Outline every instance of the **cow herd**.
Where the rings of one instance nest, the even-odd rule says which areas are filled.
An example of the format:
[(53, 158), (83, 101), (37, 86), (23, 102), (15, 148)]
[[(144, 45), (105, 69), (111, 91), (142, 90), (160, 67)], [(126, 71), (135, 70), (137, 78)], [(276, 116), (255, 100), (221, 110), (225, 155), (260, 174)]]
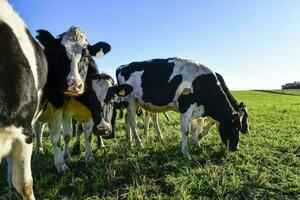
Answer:
[[(33, 191), (33, 181), (31, 171), (31, 157), (34, 138), (37, 151), (43, 153), (42, 138), (44, 124), (49, 124), (49, 132), (53, 149), (55, 167), (58, 173), (68, 170), (67, 162), (69, 155), (69, 142), (72, 137), (72, 120), (76, 120), (78, 124), (82, 124), (86, 143), (86, 162), (92, 161), (91, 140), (92, 132), (102, 140), (101, 136), (108, 138), (115, 135), (114, 128), (117, 109), (122, 105), (126, 108), (125, 123), (126, 138), (131, 142), (131, 132), (137, 147), (142, 147), (142, 142), (137, 131), (136, 118), (137, 107), (142, 108), (147, 112), (145, 123), (145, 127), (149, 127), (149, 122), (152, 117), (159, 138), (164, 139), (159, 128), (157, 113), (171, 111), (179, 112), (182, 137), (181, 149), (183, 156), (189, 156), (187, 137), (190, 129), (195, 146), (200, 147), (199, 139), (206, 135), (213, 124), (217, 124), (221, 140), (232, 151), (238, 150), (239, 134), (248, 132), (248, 114), (245, 105), (237, 102), (228, 89), (222, 76), (214, 72), (210, 69), (196, 62), (179, 58), (155, 59), (139, 62), (134, 62), (118, 67), (116, 71), (117, 84), (112, 77), (99, 71), (94, 59), (104, 56), (111, 50), (111, 46), (105, 42), (90, 44), (86, 34), (78, 27), (72, 27), (55, 38), (48, 30), (38, 30), (36, 40), (32, 37), (25, 24), (12, 8), (6, 0), (0, 0), (0, 149), (0, 160), (5, 157), (8, 165), (7, 178), (9, 186), (14, 186), (24, 199), (35, 199)], [(59, 148), (60, 133), (63, 132), (64, 144), (63, 151)], [(208, 119), (208, 124), (204, 127), (204, 118)]]

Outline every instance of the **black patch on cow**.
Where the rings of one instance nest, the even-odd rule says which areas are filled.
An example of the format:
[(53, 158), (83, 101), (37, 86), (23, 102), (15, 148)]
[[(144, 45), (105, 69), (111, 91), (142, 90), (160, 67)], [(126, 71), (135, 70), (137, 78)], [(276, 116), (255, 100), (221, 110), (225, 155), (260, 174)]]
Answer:
[(88, 45), (88, 50), (89, 50), (91, 55), (95, 56), (100, 50), (101, 49), (103, 50), (101, 51), (105, 54), (106, 54), (111, 50), (111, 46), (108, 43), (104, 42), (99, 42), (93, 45)]
[(128, 80), (131, 74), (138, 71), (144, 71), (141, 77), (142, 82), (141, 86), (143, 90), (143, 95), (142, 99), (146, 102), (148, 102), (156, 106), (164, 106), (170, 103), (174, 98), (176, 91), (178, 87), (182, 81), (182, 75), (176, 75), (169, 81), (170, 77), (174, 70), (174, 63), (169, 62), (169, 59), (154, 59), (150, 61), (140, 62), (134, 62), (122, 68), (117, 70), (117, 77), (120, 72), (123, 77), (124, 75), (125, 80)]
[(179, 99), (178, 100), (178, 105), (180, 113), (184, 113), (188, 110), (190, 106), (196, 102), (195, 95), (193, 94), (189, 94), (185, 95), (180, 95)]
[(38, 34), (36, 37), (44, 47), (44, 52), (46, 56), (48, 64), (48, 68), (47, 87), (48, 100), (51, 104), (57, 108), (63, 107), (64, 102), (64, 91), (67, 85), (66, 80), (67, 75), (70, 71), (70, 61), (67, 56), (65, 48), (61, 45), (59, 40), (54, 38), (48, 31), (44, 30), (37, 30)]
[(40, 100), (38, 111), (41, 111), (47, 103), (48, 99), (48, 90), (46, 86), (48, 73), (48, 64), (43, 50), (34, 39), (31, 35), (29, 31), (29, 30), (26, 29), (26, 31), (28, 38), (29, 38), (32, 45), (34, 47), (36, 62), (38, 66), (37, 68), (38, 82), (38, 89), (42, 91), (42, 97)]
[(216, 120), (221, 120), (224, 118), (229, 118), (233, 115), (232, 114), (234, 111), (220, 85), (217, 84), (217, 79), (215, 75), (213, 74), (205, 74), (199, 76), (195, 78), (192, 84), (193, 88), (193, 92), (195, 95), (195, 101), (196, 101), (198, 105), (204, 105), (205, 107), (205, 115), (213, 117)]
[[(31, 124), (37, 105), (37, 91), (35, 87), (34, 78), (28, 61), (23, 52), (15, 35), (10, 27), (6, 24), (0, 21), (0, 72), (1, 76), (0, 83), (0, 127), (3, 127), (13, 125), (17, 127), (23, 127), (25, 135), (31, 136)], [(41, 66), (41, 59), (37, 59), (38, 72), (40, 72), (48, 66)], [(40, 51), (37, 56), (43, 56)], [(39, 49), (35, 49), (36, 54)], [(43, 83), (39, 85), (43, 88)], [(39, 81), (43, 82), (40, 78)], [(30, 140), (26, 141), (30, 143)]]
[(205, 109), (205, 115), (211, 117), (216, 120), (220, 122), (219, 129), (220, 135), (223, 142), (226, 142), (226, 140), (229, 140), (229, 146), (231, 150), (236, 150), (237, 148), (239, 137), (239, 132), (241, 128), (240, 122), (236, 115), (238, 114), (233, 114), (234, 110), (229, 101), (226, 95), (222, 89), (220, 85), (218, 85), (216, 76), (213, 74), (206, 74), (197, 77), (193, 82), (193, 93), (195, 94), (195, 98), (198, 105), (204, 105)]

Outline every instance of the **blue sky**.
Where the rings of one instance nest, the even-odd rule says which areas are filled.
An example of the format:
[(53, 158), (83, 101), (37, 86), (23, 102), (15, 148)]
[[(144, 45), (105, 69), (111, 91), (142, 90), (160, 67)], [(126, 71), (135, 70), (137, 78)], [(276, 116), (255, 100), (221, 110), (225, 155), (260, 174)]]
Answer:
[(294, 0), (187, 0), (89, 0), (82, 1), (72, 0), (33, 0), (27, 1), (11, 0), (9, 1), (26, 22), (32, 34), (35, 35), (35, 31), (42, 28), (50, 31), (55, 36), (63, 32), (72, 25), (80, 26), (87, 33), (90, 43), (105, 41), (111, 44), (112, 50), (108, 55), (97, 61), (99, 69), (113, 75), (116, 68), (121, 65), (131, 62), (156, 58), (177, 57), (184, 57), (195, 60), (222, 74), (230, 88), (235, 90), (248, 89), (269, 89), (278, 88), (286, 82), (300, 81), (300, 1)]

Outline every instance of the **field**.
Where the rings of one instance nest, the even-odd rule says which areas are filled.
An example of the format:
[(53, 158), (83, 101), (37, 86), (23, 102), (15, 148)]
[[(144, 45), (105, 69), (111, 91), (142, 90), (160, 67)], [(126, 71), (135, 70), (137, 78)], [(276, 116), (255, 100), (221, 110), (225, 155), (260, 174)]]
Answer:
[[(209, 135), (201, 141), (202, 146), (200, 150), (196, 149), (189, 136), (189, 148), (192, 159), (186, 159), (181, 156), (180, 149), (181, 136), (178, 115), (170, 112), (170, 122), (161, 115), (161, 127), (166, 141), (163, 145), (155, 136), (155, 131), (151, 127), (149, 137), (145, 138), (142, 131), (143, 126), (142, 119), (139, 119), (139, 128), (144, 147), (137, 150), (133, 144), (130, 148), (125, 141), (123, 122), (119, 119), (117, 129), (118, 138), (104, 142), (108, 147), (104, 150), (97, 150), (94, 143), (95, 155), (95, 163), (86, 165), (83, 150), (80, 156), (72, 157), (69, 164), (70, 170), (62, 176), (57, 175), (53, 160), (53, 156), (49, 138), (45, 136), (45, 155), (41, 156), (34, 155), (32, 163), (34, 182), (34, 189), (37, 199), (157, 199), (288, 199), (300, 199), (300, 158), (294, 152), (300, 144), (300, 96), (294, 95), (277, 94), (258, 91), (238, 91), (233, 94), (248, 106), (251, 134), (240, 136), (240, 152), (228, 152), (221, 143), (215, 128), (211, 131)], [(6, 187), (6, 163), (4, 159), (0, 168), (0, 199), (21, 199), (19, 195)]]

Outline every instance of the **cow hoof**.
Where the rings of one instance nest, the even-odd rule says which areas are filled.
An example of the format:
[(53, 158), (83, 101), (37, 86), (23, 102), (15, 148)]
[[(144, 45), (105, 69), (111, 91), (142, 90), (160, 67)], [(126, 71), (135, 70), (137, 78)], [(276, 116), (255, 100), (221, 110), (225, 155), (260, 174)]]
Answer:
[(62, 175), (63, 174), (69, 169), (67, 165), (65, 164), (63, 164), (63, 165), (57, 168), (57, 170), (58, 174)]
[(86, 159), (85, 163), (86, 161), (86, 165), (87, 165), (95, 163), (95, 159), (92, 157), (91, 156), (90, 158)]
[(36, 149), (35, 154), (38, 155), (44, 155), (45, 154), (43, 148), (44, 147), (38, 147), (40, 148)]
[(8, 177), (7, 183), (9, 188), (12, 189), (13, 187), (12, 179), (11, 178), (13, 177), (9, 178)]
[(199, 141), (192, 140), (194, 141), (194, 145), (195, 145), (197, 149), (201, 149), (201, 146)]
[(239, 147), (238, 146), (236, 147), (229, 147), (229, 151), (230, 151), (234, 152), (239, 151)]
[(184, 158), (190, 158), (189, 152), (187, 151), (182, 151), (182, 154)]
[(80, 150), (80, 145), (75, 144), (72, 150), (71, 155), (74, 156), (79, 155), (81, 151)]
[(192, 159), (190, 155), (191, 154), (186, 154), (188, 155), (183, 155), (184, 159), (189, 160), (191, 160)]

